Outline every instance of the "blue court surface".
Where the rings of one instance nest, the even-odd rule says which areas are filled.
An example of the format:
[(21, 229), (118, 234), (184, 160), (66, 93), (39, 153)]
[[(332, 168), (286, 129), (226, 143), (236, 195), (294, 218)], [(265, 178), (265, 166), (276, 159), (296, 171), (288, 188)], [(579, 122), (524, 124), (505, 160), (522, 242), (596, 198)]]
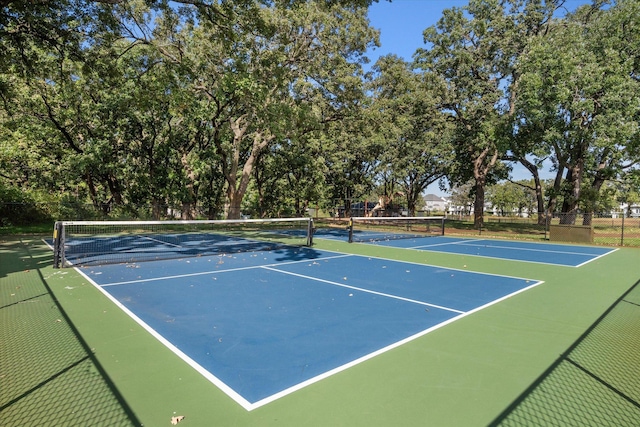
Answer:
[(311, 249), (290, 247), (273, 250), (216, 255), (163, 261), (88, 267), (79, 270), (117, 304), (166, 345), (246, 409), (251, 410), (412, 340), (453, 321), (541, 283), (537, 280), (485, 274)]
[[(615, 251), (616, 249), (592, 246), (584, 246), (563, 244), (472, 238), (441, 236), (417, 238), (389, 238), (389, 233), (378, 233), (374, 231), (353, 231), (359, 234), (358, 239), (363, 243), (390, 247), (476, 256), (574, 267), (578, 267)], [(337, 240), (346, 240), (347, 236), (346, 232), (339, 230), (326, 231), (321, 230), (315, 234), (317, 238)]]

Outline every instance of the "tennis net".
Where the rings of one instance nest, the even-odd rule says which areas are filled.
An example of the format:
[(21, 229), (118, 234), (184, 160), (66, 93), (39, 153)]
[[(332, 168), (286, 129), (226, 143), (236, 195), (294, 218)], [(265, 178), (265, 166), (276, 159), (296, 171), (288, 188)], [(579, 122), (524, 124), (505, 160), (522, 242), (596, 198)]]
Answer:
[(277, 219), (167, 221), (64, 221), (56, 222), (54, 232), (54, 267), (108, 264), (158, 260), (276, 249), (295, 246), (312, 246), (313, 222), (311, 218), (287, 218)]
[(351, 217), (349, 224), (349, 242), (368, 242), (418, 238), (444, 235), (445, 225), (445, 217)]

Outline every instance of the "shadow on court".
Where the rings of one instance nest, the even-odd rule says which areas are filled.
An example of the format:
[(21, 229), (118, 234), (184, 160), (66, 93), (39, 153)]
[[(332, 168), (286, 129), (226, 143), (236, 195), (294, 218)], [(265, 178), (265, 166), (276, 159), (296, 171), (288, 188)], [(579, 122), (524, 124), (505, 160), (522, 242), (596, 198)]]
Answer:
[(278, 248), (270, 249), (273, 253), (279, 255), (279, 256), (274, 259), (279, 262), (301, 261), (306, 260), (311, 260), (319, 258), (322, 256), (322, 253), (312, 248), (304, 247), (294, 247), (288, 246)]
[(561, 425), (584, 426), (588, 425), (637, 426), (640, 418), (640, 337), (637, 332), (640, 328), (640, 280), (615, 303), (543, 374), (508, 408), (489, 426)]
[(51, 253), (45, 250), (30, 249), (31, 242), (20, 240), (2, 243), (0, 247), (0, 340), (2, 344), (0, 348), (0, 417), (3, 426), (45, 425), (76, 426), (101, 425), (137, 426), (141, 425), (62, 308), (56, 300), (46, 282), (40, 269), (45, 264), (51, 265)]
[[(48, 267), (52, 265), (51, 251), (44, 247), (40, 240), (23, 240), (18, 237), (10, 236), (2, 236), (0, 239), (0, 258), (3, 260), (0, 264), (0, 279), (8, 276), (9, 274), (23, 272), (28, 269), (41, 268)], [(19, 246), (29, 251), (29, 255), (24, 257), (19, 257), (15, 252)]]
[(155, 236), (151, 238), (142, 238), (138, 236), (101, 237), (77, 239), (67, 248), (65, 257), (67, 261), (76, 266), (88, 266), (113, 263), (154, 261), (196, 257), (237, 254), (268, 251), (283, 255), (277, 261), (292, 261), (306, 259), (313, 259), (320, 255), (312, 249), (288, 243), (290, 242), (250, 240), (244, 237), (211, 234), (209, 235), (187, 235)]

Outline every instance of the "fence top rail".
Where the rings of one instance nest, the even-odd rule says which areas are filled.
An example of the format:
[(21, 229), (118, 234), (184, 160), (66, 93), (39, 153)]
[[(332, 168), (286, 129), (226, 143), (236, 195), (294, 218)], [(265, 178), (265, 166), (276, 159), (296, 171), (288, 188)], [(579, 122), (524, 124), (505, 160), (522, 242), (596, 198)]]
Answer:
[(404, 221), (402, 220), (413, 221), (436, 220), (442, 220), (447, 217), (441, 216), (436, 216), (414, 217), (398, 217), (351, 217), (352, 220), (357, 221), (374, 221), (379, 220), (377, 221), (383, 220)]

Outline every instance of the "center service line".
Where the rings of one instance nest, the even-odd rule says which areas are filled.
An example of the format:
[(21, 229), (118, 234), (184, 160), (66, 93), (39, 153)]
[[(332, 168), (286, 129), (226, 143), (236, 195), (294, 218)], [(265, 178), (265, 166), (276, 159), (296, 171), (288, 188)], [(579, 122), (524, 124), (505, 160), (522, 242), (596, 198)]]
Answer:
[(415, 300), (394, 295), (379, 292), (344, 284), (314, 277), (286, 271), (266, 266), (261, 266), (261, 268), (298, 277), (329, 284), (336, 286), (347, 288), (381, 296), (413, 303), (440, 309), (460, 314), (465, 314), (466, 312), (450, 308)]

